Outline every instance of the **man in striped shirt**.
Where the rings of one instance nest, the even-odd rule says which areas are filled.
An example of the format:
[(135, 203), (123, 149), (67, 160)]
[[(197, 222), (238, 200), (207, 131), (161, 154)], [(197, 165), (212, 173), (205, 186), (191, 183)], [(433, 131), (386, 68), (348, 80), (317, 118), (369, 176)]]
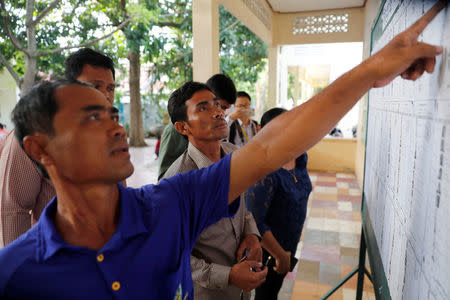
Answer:
[[(26, 154), (13, 134), (9, 134), (4, 143), (0, 158), (0, 248), (4, 247), (19, 237), (36, 223), (45, 207), (55, 194), (55, 190), (45, 171), (37, 166)], [(115, 74), (113, 62), (109, 57), (88, 48), (83, 48), (72, 54), (66, 59), (66, 77), (71, 80), (76, 80), (90, 83), (97, 89), (102, 92), (110, 103), (114, 102)]]

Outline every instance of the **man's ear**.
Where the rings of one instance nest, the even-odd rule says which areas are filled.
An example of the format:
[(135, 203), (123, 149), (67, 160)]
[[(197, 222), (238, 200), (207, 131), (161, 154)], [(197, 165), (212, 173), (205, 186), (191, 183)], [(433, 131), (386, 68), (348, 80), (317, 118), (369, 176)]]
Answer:
[(181, 121), (177, 121), (179, 122), (175, 122), (174, 126), (177, 131), (181, 134), (188, 136), (189, 131), (190, 133), (189, 127), (187, 123), (188, 122)]
[(45, 167), (49, 166), (53, 164), (53, 160), (48, 154), (45, 149), (48, 142), (48, 136), (38, 133), (32, 134), (34, 135), (27, 136), (23, 139), (23, 143), (24, 147), (26, 153), (37, 162), (38, 162)]

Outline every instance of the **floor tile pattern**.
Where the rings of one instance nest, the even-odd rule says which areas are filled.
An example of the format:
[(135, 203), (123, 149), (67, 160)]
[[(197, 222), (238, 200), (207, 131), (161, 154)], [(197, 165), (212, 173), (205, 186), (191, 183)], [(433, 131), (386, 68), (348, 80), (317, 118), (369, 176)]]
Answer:
[[(361, 228), (361, 192), (353, 174), (333, 173), (311, 173), (310, 175), (313, 186), (313, 191), (310, 196), (307, 217), (301, 239), (296, 256), (300, 258), (299, 262), (293, 272), (287, 275), (279, 295), (279, 300), (320, 299), (358, 264), (359, 247)], [(328, 299), (350, 300), (356, 298), (356, 290), (357, 278), (354, 276)], [(363, 299), (375, 299), (372, 285), (366, 276), (364, 287)]]

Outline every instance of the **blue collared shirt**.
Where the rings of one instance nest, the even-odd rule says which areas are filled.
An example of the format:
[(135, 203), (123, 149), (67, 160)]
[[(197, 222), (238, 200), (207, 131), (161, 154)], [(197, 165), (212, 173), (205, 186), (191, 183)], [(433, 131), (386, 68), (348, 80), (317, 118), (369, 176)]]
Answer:
[(299, 241), (306, 216), (307, 208), (307, 203), (309, 195), (312, 190), (312, 186), (306, 166), (307, 164), (307, 154), (305, 153), (296, 159), (296, 163), (295, 168), (289, 171), (282, 168), (268, 175), (253, 186), (246, 192), (245, 199), (248, 210), (252, 212), (262, 237), (268, 229), (270, 230), (278, 242), (285, 251), (289, 251), (294, 255)]
[(232, 206), (227, 205), (229, 185), (230, 154), (223, 159), (208, 168), (177, 175), (171, 178), (163, 180), (157, 185), (149, 185), (138, 189), (126, 188), (119, 185), (120, 193), (120, 217), (116, 231), (108, 242), (98, 251), (83, 247), (72, 246), (66, 243), (57, 232), (53, 222), (57, 206), (56, 197), (45, 209), (38, 223), (30, 230), (0, 252), (0, 299), (174, 299), (178, 300), (193, 299), (193, 289), (190, 264), (190, 255), (197, 236), (207, 227), (223, 217), (233, 215), (239, 207), (239, 201), (235, 201)]

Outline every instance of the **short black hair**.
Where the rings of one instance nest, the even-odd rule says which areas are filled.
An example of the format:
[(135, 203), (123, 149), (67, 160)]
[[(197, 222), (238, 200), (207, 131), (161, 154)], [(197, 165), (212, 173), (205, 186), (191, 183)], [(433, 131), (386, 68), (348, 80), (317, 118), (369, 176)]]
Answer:
[(282, 108), (273, 108), (265, 112), (261, 118), (261, 123), (260, 121), (261, 128), (263, 127), (269, 122), (278, 116), (287, 111), (286, 109)]
[(98, 67), (102, 67), (111, 70), (114, 80), (115, 78), (115, 73), (114, 64), (111, 58), (97, 51), (93, 50), (89, 48), (83, 48), (73, 53), (66, 59), (65, 64), (65, 73), (67, 80), (76, 81), (82, 72), (83, 67), (87, 64), (93, 66)]
[(23, 139), (28, 135), (30, 135), (36, 132), (41, 132), (50, 135), (54, 134), (53, 119), (58, 110), (58, 106), (54, 94), (57, 89), (66, 85), (72, 84), (86, 86), (92, 86), (91, 84), (61, 79), (52, 81), (45, 81), (35, 85), (26, 93), (22, 96), (14, 108), (11, 114), (11, 118), (15, 126), (15, 135), (21, 145), (23, 146)]
[(216, 74), (207, 80), (206, 84), (217, 97), (226, 101), (231, 105), (235, 103), (237, 95), (236, 94), (236, 88), (231, 78), (224, 74)]
[(251, 103), (251, 98), (249, 94), (244, 91), (238, 91), (237, 93), (237, 97), (245, 97), (249, 99)]
[[(91, 85), (75, 81), (61, 80), (56, 80), (54, 81), (45, 81), (34, 86), (24, 95), (20, 99), (14, 108), (11, 114), (11, 119), (15, 126), (15, 136), (22, 148), (24, 148), (23, 139), (27, 136), (37, 132), (41, 132), (50, 136), (54, 135), (53, 119), (58, 110), (58, 105), (54, 96), (55, 91), (59, 88), (70, 84), (74, 84), (86, 86), (91, 86)], [(43, 166), (31, 158), (43, 175), (48, 179), (48, 175)]]
[(202, 90), (206, 90), (211, 91), (211, 89), (205, 84), (198, 82), (192, 81), (188, 81), (179, 88), (172, 93), (168, 101), (168, 110), (172, 123), (174, 124), (179, 121), (187, 121), (187, 108), (185, 102), (191, 98), (197, 92)]
[(4, 129), (5, 125), (1, 123), (0, 124), (0, 129)]
[(55, 90), (62, 86), (64, 81), (45, 81), (34, 86), (24, 95), (20, 99), (13, 110), (11, 116), (11, 118), (15, 126), (15, 135), (22, 147), (23, 147), (23, 138), (36, 132), (42, 132), (46, 134), (52, 135), (54, 131), (52, 123), (55, 115), (58, 109), (57, 103), (54, 98), (54, 94)]

